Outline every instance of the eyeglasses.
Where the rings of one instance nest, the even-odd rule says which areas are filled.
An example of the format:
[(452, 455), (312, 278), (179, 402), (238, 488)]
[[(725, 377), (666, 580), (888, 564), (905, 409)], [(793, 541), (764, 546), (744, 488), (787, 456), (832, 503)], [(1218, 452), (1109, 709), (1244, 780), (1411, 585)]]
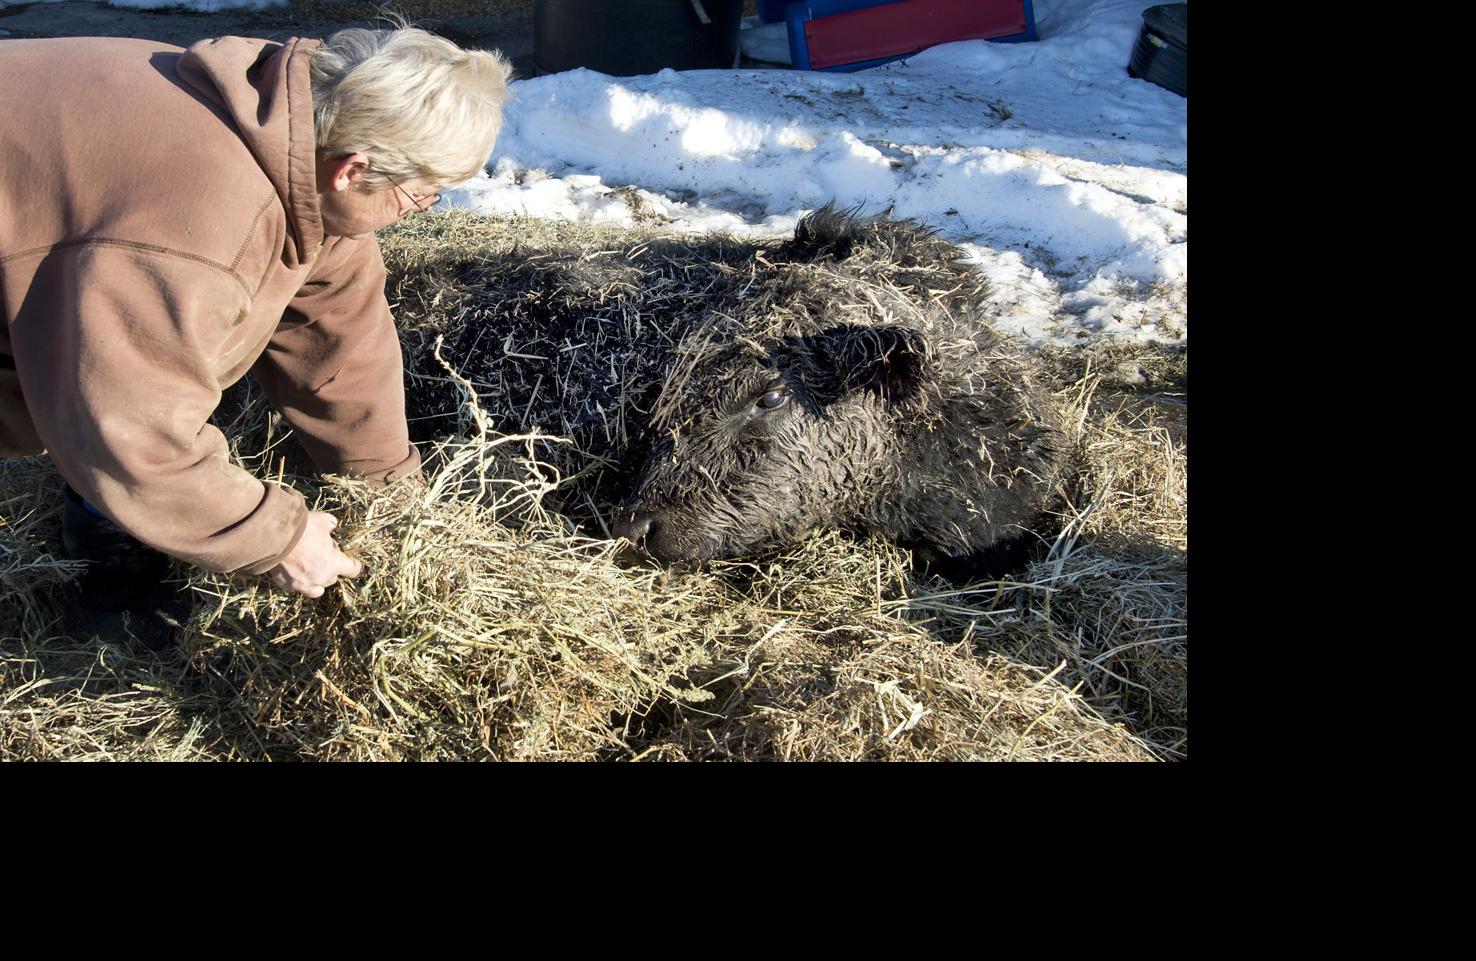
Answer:
[[(427, 212), (441, 202), (442, 198), (441, 194), (434, 194), (419, 198), (409, 193), (391, 177), (387, 173), (385, 176), (401, 193), (405, 195), (420, 212)], [(423, 207), (420, 201), (423, 199), (430, 200)]]

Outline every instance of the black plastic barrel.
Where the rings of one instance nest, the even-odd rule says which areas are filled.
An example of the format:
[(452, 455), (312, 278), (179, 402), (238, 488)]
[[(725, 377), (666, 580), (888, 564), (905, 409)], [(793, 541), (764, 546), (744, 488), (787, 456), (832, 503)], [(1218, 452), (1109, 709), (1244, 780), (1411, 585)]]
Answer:
[(1187, 3), (1152, 6), (1143, 13), (1143, 25), (1130, 57), (1128, 72), (1131, 76), (1147, 80), (1186, 97), (1188, 92), (1187, 59)]
[(537, 71), (542, 74), (584, 67), (612, 75), (627, 76), (652, 73), (667, 67), (680, 70), (733, 67), (736, 61), (743, 0), (534, 0), (534, 58)]

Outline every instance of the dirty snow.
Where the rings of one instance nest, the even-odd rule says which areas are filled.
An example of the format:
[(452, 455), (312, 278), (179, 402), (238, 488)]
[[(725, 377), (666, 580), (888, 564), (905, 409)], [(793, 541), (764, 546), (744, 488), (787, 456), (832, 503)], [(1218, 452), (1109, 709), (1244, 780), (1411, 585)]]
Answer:
[[(748, 236), (783, 236), (803, 214), (827, 202), (921, 220), (964, 247), (993, 282), (1001, 326), (1032, 343), (1070, 343), (1102, 337), (1183, 344), (1187, 326), (1187, 99), (1127, 74), (1125, 68), (1148, 2), (1133, 0), (1036, 0), (1039, 43), (958, 42), (935, 47), (904, 61), (851, 74), (763, 69), (688, 71), (618, 79), (584, 69), (519, 81), (487, 173), (451, 192), (451, 202), (490, 215), (513, 213), (617, 223), (660, 222), (681, 231), (721, 230)], [(764, 36), (744, 45), (787, 59), (783, 25), (758, 25), (755, 17), (745, 27)]]

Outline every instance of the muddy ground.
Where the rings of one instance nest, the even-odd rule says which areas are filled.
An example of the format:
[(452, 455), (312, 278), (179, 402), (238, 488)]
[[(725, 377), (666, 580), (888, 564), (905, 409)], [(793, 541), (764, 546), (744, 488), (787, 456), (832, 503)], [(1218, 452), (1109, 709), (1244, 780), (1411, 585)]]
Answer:
[[(344, 27), (372, 25), (382, 5), (364, 0), (293, 0), (289, 5), (256, 12), (242, 10), (202, 13), (175, 8), (153, 11), (111, 7), (104, 3), (68, 0), (57, 3), (41, 3), (0, 7), (0, 41), (9, 38), (100, 36), (143, 38), (183, 46), (203, 38), (234, 35), (280, 40), (295, 36), (324, 37)], [(394, 4), (394, 8), (415, 23), (469, 47), (501, 50), (511, 61), (519, 77), (534, 76), (533, 0), (421, 0)]]

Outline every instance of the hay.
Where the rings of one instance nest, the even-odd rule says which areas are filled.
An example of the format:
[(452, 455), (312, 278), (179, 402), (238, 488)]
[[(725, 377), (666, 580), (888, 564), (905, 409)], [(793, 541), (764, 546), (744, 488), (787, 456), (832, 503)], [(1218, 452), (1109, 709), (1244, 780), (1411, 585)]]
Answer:
[[(777, 620), (762, 635), (724, 644), (700, 684), (715, 695), (714, 704), (670, 705), (644, 749), (686, 759), (799, 760), (1120, 760), (1149, 758), (1144, 744), (1098, 716), (1051, 672), (981, 649), (969, 632), (944, 639), (925, 620), (908, 621), (910, 579), (902, 552), (882, 542), (849, 543), (840, 534), (821, 535), (751, 571), (736, 598)], [(731, 576), (736, 565), (717, 565), (718, 576)]]
[[(682, 575), (620, 564), (618, 544), (570, 533), (564, 519), (543, 510), (544, 471), (525, 454), (532, 439), (485, 434), (442, 445), (431, 460), (441, 465), (426, 488), (404, 484), (384, 493), (342, 480), (323, 487), (317, 506), (341, 517), (341, 542), (369, 568), (364, 577), (316, 602), (217, 577), (198, 577), (195, 588), (213, 598), (186, 646), (196, 661), (233, 655), (219, 678), (235, 693), (253, 727), (271, 732), (269, 755), (363, 759), (743, 758), (747, 759), (1146, 758), (1149, 751), (1040, 672), (997, 655), (981, 666), (967, 644), (948, 644), (895, 615), (909, 579), (903, 555), (890, 545), (825, 535), (768, 558)], [(520, 446), (528, 479), (510, 484), (498, 448)]]
[[(1102, 377), (1091, 372), (1063, 386), (1062, 399), (1074, 406), (1081, 464), (1068, 534), (1013, 582), (963, 585), (919, 579), (895, 545), (823, 532), (790, 549), (679, 575), (632, 564), (619, 543), (601, 539), (587, 498), (568, 497), (597, 474), (577, 440), (601, 437), (591, 420), (571, 424), (574, 443), (557, 443), (534, 430), (537, 412), (500, 407), (495, 376), (458, 382), (465, 367), (441, 344), (450, 372), (434, 358), (435, 335), (467, 304), (491, 312), (465, 265), (580, 240), (595, 249), (630, 248), (631, 234), (564, 225), (482, 222), (451, 214), (404, 225), (383, 239), (398, 311), (417, 378), (433, 378), (445, 407), (432, 413), (442, 437), (427, 456), (429, 483), (376, 491), (354, 482), (293, 477), (301, 458), (249, 383), (236, 390), (218, 418), (241, 461), (263, 475), (282, 472), (320, 508), (340, 517), (339, 541), (366, 564), (366, 574), (316, 601), (269, 591), (262, 582), (192, 572), (187, 585), (197, 602), (180, 650), (156, 657), (117, 638), (68, 637), (62, 620), (75, 567), (58, 560), (59, 482), (45, 459), (0, 462), (0, 758), (155, 759), (566, 759), (987, 760), (1174, 758), (1186, 753), (1184, 441), (1180, 432), (1137, 407), (1100, 401)], [(651, 301), (634, 285), (607, 300), (624, 336)], [(650, 294), (700, 306), (696, 274)], [(558, 347), (544, 327), (514, 346)], [(599, 350), (563, 351), (594, 364)]]
[(476, 442), (440, 451), (446, 484), (375, 491), (343, 480), (322, 487), (315, 506), (337, 513), (344, 547), (367, 563), (364, 577), (316, 602), (263, 590), (259, 583), (199, 574), (191, 584), (201, 597), (182, 654), (158, 659), (117, 646), (48, 636), (5, 649), (3, 748), (6, 757), (360, 759), (586, 758), (909, 759), (1140, 759), (1150, 756), (1143, 743), (1100, 717), (1047, 673), (994, 653), (981, 659), (970, 640), (944, 641), (898, 614), (909, 609), (905, 558), (891, 545), (823, 535), (790, 552), (683, 576), (617, 564), (616, 545), (570, 534), (554, 516), (525, 513), (517, 531), (498, 522), (515, 487), (488, 501), (461, 496), (470, 466), (486, 456)]
[(530, 490), (514, 486), (488, 502), (459, 496), (468, 470), (486, 455), (481, 443), (440, 451), (445, 465), (428, 487), (404, 484), (382, 493), (350, 481), (323, 488), (316, 507), (341, 517), (340, 544), (366, 564), (366, 575), (317, 602), (220, 577), (200, 577), (194, 587), (210, 597), (210, 610), (196, 619), (185, 647), (197, 659), (232, 654), (219, 678), (246, 703), (253, 722), (299, 757), (378, 759), (601, 757), (617, 746), (609, 736), (610, 717), (659, 697), (699, 697), (669, 679), (704, 658), (701, 639), (680, 595), (661, 598), (652, 588), (656, 570), (626, 576), (609, 559), (617, 545), (569, 535), (557, 521), (536, 513), (515, 532), (497, 521), (509, 503)]
[(63, 613), (60, 590), (75, 580), (81, 569), (60, 557), (60, 516), (62, 497), (60, 485), (50, 480), (54, 475), (47, 458), (35, 457), (0, 462), (0, 537), (0, 636), (38, 636), (59, 622)]
[(476, 390), (495, 430), (511, 433), (541, 432), (570, 442), (541, 441), (534, 446), (539, 460), (566, 482), (555, 501), (560, 508), (595, 520), (597, 532), (609, 532), (598, 505), (625, 484), (630, 465), (639, 461), (640, 428), (649, 422), (654, 391), (682, 335), (708, 317), (710, 298), (750, 256), (749, 246), (722, 238), (671, 239), (650, 231), (520, 220), (495, 223), (454, 212), (404, 224), (384, 239), (392, 302), (401, 323), (407, 359), (412, 437), (421, 442), (440, 440), (471, 427), (459, 421), (461, 390), (436, 357), (436, 341), (446, 362)]
[(46, 457), (0, 461), (0, 759), (169, 760), (210, 756), (197, 713), (210, 703), (197, 703), (160, 671), (156, 659), (139, 657), (124, 637), (105, 642), (68, 636), (63, 628), (72, 586), (81, 572), (81, 565), (60, 558), (61, 483)]

